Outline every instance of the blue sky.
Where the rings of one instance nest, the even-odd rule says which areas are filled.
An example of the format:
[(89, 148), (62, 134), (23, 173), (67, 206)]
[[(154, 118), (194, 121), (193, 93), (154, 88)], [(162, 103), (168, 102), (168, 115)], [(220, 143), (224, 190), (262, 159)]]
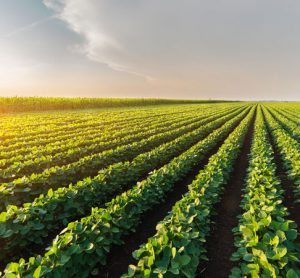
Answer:
[(153, 97), (215, 99), (257, 99), (300, 100), (300, 1), (259, 0), (213, 0), (209, 1), (195, 0), (105, 0), (0, 0), (0, 95), (73, 96), (106, 97)]

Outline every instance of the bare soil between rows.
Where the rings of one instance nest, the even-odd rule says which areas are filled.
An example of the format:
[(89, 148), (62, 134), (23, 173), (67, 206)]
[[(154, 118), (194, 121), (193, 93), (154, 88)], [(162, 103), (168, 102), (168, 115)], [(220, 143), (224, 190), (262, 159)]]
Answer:
[[(51, 230), (47, 237), (43, 238), (43, 244), (34, 244), (33, 242), (30, 249), (20, 249), (16, 248), (16, 249), (11, 255), (7, 256), (4, 260), (0, 261), (0, 269), (4, 269), (7, 264), (12, 261), (18, 261), (20, 257), (27, 259), (38, 254), (44, 254), (46, 248), (50, 246), (53, 240), (56, 236), (65, 226), (61, 223), (57, 225), (56, 229)], [(133, 181), (129, 184), (123, 187), (122, 190), (118, 190), (109, 196), (107, 196), (107, 200), (103, 202), (97, 204), (97, 207), (105, 207), (106, 202), (120, 194), (124, 191), (129, 189), (132, 185), (145, 179), (148, 177), (148, 173), (142, 175)], [(161, 163), (156, 167), (158, 168), (162, 167), (165, 163), (169, 162), (174, 158), (181, 154), (182, 152), (178, 151), (173, 154), (170, 159), (169, 159), (163, 163)], [(79, 216), (78, 215), (68, 221), (75, 221), (79, 219), (85, 215), (89, 215), (91, 207), (83, 213)], [(183, 148), (183, 152), (192, 146), (191, 144), (185, 148)], [(6, 243), (0, 240), (0, 247)], [(128, 160), (132, 161), (137, 156), (131, 158)], [(165, 143), (173, 141), (174, 140), (167, 140)], [(76, 179), (80, 180), (80, 176)], [(210, 119), (209, 121), (206, 123), (210, 123)], [(146, 153), (147, 151), (140, 153)], [(163, 143), (158, 145), (161, 146)], [(175, 137), (177, 138), (181, 136)]]
[(197, 277), (216, 278), (228, 277), (232, 268), (237, 264), (229, 259), (234, 251), (235, 253), (234, 237), (232, 229), (238, 225), (238, 216), (242, 211), (240, 207), (242, 196), (242, 190), (244, 187), (249, 161), (248, 156), (250, 152), (251, 145), (254, 128), (255, 115), (254, 115), (246, 135), (244, 142), (237, 160), (234, 165), (232, 174), (225, 188), (221, 201), (216, 206), (215, 214), (212, 218), (213, 226), (212, 224), (210, 235), (207, 239), (206, 247), (208, 260), (207, 262), (200, 263), (197, 273)]
[[(135, 264), (136, 260), (132, 256), (132, 252), (139, 248), (140, 244), (146, 243), (148, 238), (152, 236), (156, 233), (156, 226), (171, 210), (174, 204), (182, 198), (182, 197), (188, 190), (187, 186), (192, 182), (195, 177), (204, 167), (208, 162), (209, 158), (218, 151), (218, 150), (225, 140), (221, 140), (205, 157), (199, 164), (199, 166), (194, 168), (183, 180), (175, 184), (172, 192), (168, 193), (164, 202), (158, 205), (144, 215), (135, 232), (129, 235), (124, 238), (124, 244), (120, 246), (113, 246), (107, 260), (107, 265), (100, 268), (100, 273), (97, 277), (105, 278), (109, 277), (110, 278), (118, 277), (127, 272), (129, 264)], [(233, 126), (236, 127), (240, 122)]]
[[(299, 204), (295, 204), (295, 196), (293, 191), (293, 187), (294, 187), (293, 183), (288, 177), (285, 170), (284, 171), (284, 166), (283, 161), (280, 155), (280, 153), (270, 133), (270, 129), (269, 131), (269, 137), (274, 153), (274, 162), (276, 165), (276, 176), (280, 179), (281, 185), (281, 186), (284, 191), (283, 205), (288, 209), (289, 214), (288, 219), (295, 221), (297, 225), (298, 235), (300, 232), (300, 217), (299, 208), (300, 210)], [(296, 240), (297, 243), (300, 243), (300, 236), (298, 236)]]

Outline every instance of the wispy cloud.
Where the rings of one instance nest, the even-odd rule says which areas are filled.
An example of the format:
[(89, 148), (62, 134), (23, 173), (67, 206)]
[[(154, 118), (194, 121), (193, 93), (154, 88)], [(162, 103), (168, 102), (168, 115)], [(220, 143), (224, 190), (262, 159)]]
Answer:
[(6, 38), (8, 38), (16, 35), (23, 32), (28, 31), (40, 25), (50, 21), (54, 19), (56, 17), (54, 16), (51, 16), (47, 17), (38, 21), (36, 21), (21, 27), (14, 30), (8, 34), (7, 33)]
[(105, 8), (104, 1), (90, 1), (90, 2), (78, 0), (73, 1), (65, 0), (43, 0), (44, 4), (50, 9), (54, 11), (56, 17), (65, 22), (71, 30), (77, 33), (83, 37), (85, 41), (84, 45), (73, 47), (78, 51), (84, 54), (89, 59), (106, 65), (110, 68), (116, 71), (122, 72), (143, 78), (147, 81), (150, 81), (154, 79), (147, 71), (144, 67), (138, 67), (132, 64), (131, 58), (128, 55), (128, 51), (119, 39), (117, 34), (111, 32), (110, 27), (106, 25), (106, 20), (102, 16), (107, 8)]
[[(42, 0), (30, 5), (23, 4), (26, 9), (17, 9), (15, 15), (11, 16), (15, 6), (19, 4), (20, 0), (10, 0), (11, 7), (1, 9), (0, 14), (5, 24), (1, 25), (1, 34), (0, 68), (2, 80), (6, 80), (5, 71), (12, 77), (24, 76), (23, 80), (31, 80), (33, 85), (40, 79), (50, 79), (62, 84), (82, 84), (82, 94), (88, 94), (85, 85), (93, 83), (95, 87), (94, 92), (114, 92), (118, 96), (149, 96), (174, 97), (210, 97), (223, 98), (223, 92), (230, 98), (239, 98), (242, 93), (261, 97), (261, 92), (269, 92), (268, 98), (272, 98), (274, 91), (283, 96), (288, 91), (299, 92), (300, 57), (299, 53), (300, 43), (300, 1), (288, 0), (284, 2), (280, 0), (229, 0), (225, 1), (215, 0), (208, 1), (190, 0), (130, 0)], [(6, 36), (7, 30), (22, 20), (27, 22), (41, 12), (42, 17), (45, 13), (38, 5), (42, 2), (52, 12), (53, 16), (29, 24), (12, 31)], [(45, 23), (54, 18), (61, 20), (65, 24)], [(46, 67), (35, 69), (34, 64), (45, 63)], [(66, 81), (67, 76), (72, 81)]]

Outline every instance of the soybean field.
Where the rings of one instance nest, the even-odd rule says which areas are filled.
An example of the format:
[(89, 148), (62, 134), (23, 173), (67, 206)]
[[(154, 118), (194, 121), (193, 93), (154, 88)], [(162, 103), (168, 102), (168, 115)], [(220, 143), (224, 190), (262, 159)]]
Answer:
[(300, 274), (300, 103), (253, 103), (249, 102), (191, 103), (175, 103), (167, 104), (99, 109), (64, 110), (4, 113), (0, 115), (0, 277), (56, 277), (146, 277), (150, 278), (191, 277), (278, 277), (297, 278)]

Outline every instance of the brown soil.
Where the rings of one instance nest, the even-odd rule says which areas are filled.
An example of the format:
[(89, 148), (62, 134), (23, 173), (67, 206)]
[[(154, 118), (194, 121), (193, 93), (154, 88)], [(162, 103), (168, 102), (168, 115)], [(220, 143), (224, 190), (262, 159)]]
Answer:
[(108, 262), (107, 266), (101, 268), (100, 273), (98, 277), (105, 278), (110, 277), (108, 278), (118, 277), (127, 272), (128, 266), (130, 264), (135, 264), (136, 260), (132, 256), (132, 252), (139, 248), (140, 244), (146, 243), (148, 238), (152, 236), (156, 233), (156, 226), (168, 213), (176, 202), (181, 199), (183, 194), (188, 191), (187, 187), (192, 181), (198, 173), (208, 162), (210, 156), (216, 153), (224, 141), (223, 140), (207, 154), (205, 159), (202, 160), (198, 167), (194, 168), (187, 176), (185, 179), (175, 184), (172, 192), (168, 193), (166, 200), (164, 202), (145, 214), (142, 219), (135, 232), (124, 238), (124, 244), (121, 246), (114, 246), (109, 255), (107, 261)]
[[(37, 243), (39, 244), (33, 244), (28, 248), (22, 249), (18, 248), (0, 262), (0, 270), (5, 268), (8, 263), (12, 261), (18, 261), (20, 257), (27, 259), (38, 254), (44, 254), (46, 249), (51, 243), (55, 237), (65, 226), (60, 223), (56, 228), (50, 231), (47, 237), (43, 238), (43, 244)], [(122, 191), (118, 191), (113, 193), (112, 195), (107, 197), (107, 201), (113, 198), (124, 191), (129, 189), (134, 184), (143, 180), (148, 177), (148, 173), (143, 175), (134, 181), (128, 184), (123, 187)], [(156, 168), (162, 167), (166, 163), (170, 161), (175, 157), (179, 155), (191, 146), (190, 142), (187, 147), (183, 148), (182, 152), (178, 151), (169, 159), (161, 162)], [(98, 203), (97, 207), (106, 207), (105, 202), (103, 202), (99, 204)], [(4, 245), (3, 241), (0, 238), (0, 250), (2, 245)], [(78, 216), (69, 220), (74, 221), (78, 219)], [(90, 211), (89, 210), (84, 213), (89, 215)], [(83, 217), (84, 214), (80, 216)], [(80, 180), (80, 178), (77, 179)], [(168, 142), (170, 141), (165, 141)]]
[[(293, 191), (293, 187), (294, 187), (293, 183), (288, 177), (284, 168), (283, 162), (281, 158), (279, 150), (278, 150), (272, 137), (269, 132), (270, 142), (271, 142), (274, 153), (274, 161), (276, 165), (276, 176), (280, 179), (281, 183), (281, 186), (284, 191), (283, 205), (288, 209), (289, 214), (290, 214), (288, 218), (291, 220), (295, 221), (298, 227), (298, 234), (300, 231), (300, 216), (299, 211), (300, 207), (299, 204), (295, 204), (295, 196)], [(300, 243), (300, 237), (296, 238), (296, 242)]]
[(198, 268), (197, 277), (216, 278), (228, 277), (232, 268), (236, 265), (229, 259), (234, 251), (235, 253), (234, 240), (232, 229), (238, 225), (238, 220), (237, 216), (241, 213), (240, 205), (242, 192), (249, 162), (248, 157), (250, 150), (254, 126), (254, 121), (255, 117), (253, 117), (251, 124), (245, 138), (245, 140), (239, 156), (234, 166), (232, 175), (225, 188), (222, 199), (216, 206), (216, 215), (212, 216), (212, 221), (215, 223), (211, 228), (210, 236), (208, 237), (206, 246), (207, 252), (208, 262), (201, 263)]

